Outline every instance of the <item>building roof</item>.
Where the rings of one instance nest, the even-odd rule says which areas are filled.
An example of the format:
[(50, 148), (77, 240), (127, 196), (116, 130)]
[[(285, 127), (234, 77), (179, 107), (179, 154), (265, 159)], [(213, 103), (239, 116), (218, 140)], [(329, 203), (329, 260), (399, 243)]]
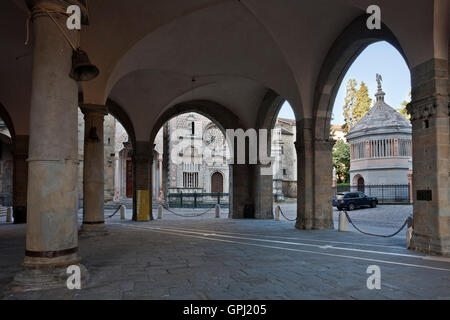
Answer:
[(392, 107), (385, 103), (384, 98), (385, 94), (381, 88), (381, 81), (378, 81), (378, 91), (376, 95), (376, 103), (350, 131), (347, 135), (347, 139), (356, 138), (365, 135), (379, 134), (406, 133), (411, 134), (411, 124), (407, 119)]
[(287, 123), (293, 126), (297, 125), (296, 124), (296, 120), (284, 118), (277, 118), (277, 121), (279, 121)]

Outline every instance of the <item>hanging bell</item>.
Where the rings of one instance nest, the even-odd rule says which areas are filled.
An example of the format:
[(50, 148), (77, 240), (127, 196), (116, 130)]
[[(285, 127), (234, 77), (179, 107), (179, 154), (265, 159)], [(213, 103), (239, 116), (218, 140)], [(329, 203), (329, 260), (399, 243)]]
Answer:
[(91, 142), (98, 142), (100, 141), (100, 137), (99, 139), (97, 132), (97, 128), (95, 127), (91, 127), (88, 135), (88, 139), (87, 140)]
[(98, 68), (90, 62), (89, 58), (86, 52), (78, 48), (78, 49), (73, 51), (72, 60), (72, 68), (70, 73), (70, 77), (77, 81), (88, 81), (93, 79), (98, 76), (99, 72)]

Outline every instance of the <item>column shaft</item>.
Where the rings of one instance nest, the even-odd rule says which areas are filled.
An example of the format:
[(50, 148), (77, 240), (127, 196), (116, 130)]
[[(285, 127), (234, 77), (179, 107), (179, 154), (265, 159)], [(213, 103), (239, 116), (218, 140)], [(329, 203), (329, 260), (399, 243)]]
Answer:
[(297, 217), (296, 228), (301, 229), (313, 229), (313, 212), (314, 208), (313, 203), (313, 170), (314, 172), (313, 159), (312, 122), (311, 119), (304, 119), (297, 122), (297, 136), (296, 140), (297, 162)]
[(133, 170), (134, 175), (133, 182), (134, 186), (133, 213), (133, 221), (146, 221), (153, 220), (152, 211), (152, 165), (153, 161), (152, 152), (150, 143), (142, 141), (137, 141), (133, 156)]
[(28, 152), (29, 136), (25, 135), (16, 135), (15, 140), (13, 155), (14, 159), (13, 176), (13, 207), (14, 223), (25, 223), (27, 214), (27, 195), (28, 173), (28, 163), (27, 165)]
[[(24, 266), (31, 268), (42, 268), (79, 263), (78, 253), (77, 212), (77, 172), (78, 168), (77, 149), (77, 111), (78, 93), (76, 82), (69, 77), (71, 66), (72, 49), (52, 20), (44, 12), (33, 13), (33, 61), (30, 124), (30, 135), (28, 167), (28, 194), (26, 252)], [(54, 14), (55, 18), (60, 25), (65, 26), (66, 16)], [(76, 32), (66, 30), (67, 35), (75, 42)]]
[(313, 229), (334, 229), (333, 216), (333, 210), (332, 206), (333, 190), (332, 186), (333, 180), (333, 172), (332, 151), (335, 141), (325, 140), (315, 140), (314, 141), (314, 193), (313, 197), (314, 201), (314, 210)]
[(163, 154), (162, 165), (161, 186), (163, 195), (163, 199), (167, 199), (168, 190), (169, 178), (168, 174), (169, 170), (169, 154), (170, 150), (169, 149), (169, 129), (168, 122), (166, 122), (163, 127)]
[(84, 114), (85, 125), (84, 136), (84, 150), (83, 173), (83, 230), (97, 229), (104, 227), (104, 117), (107, 113), (106, 108), (100, 105), (82, 105), (81, 109)]
[(229, 213), (229, 217), (235, 219), (241, 219), (245, 217), (244, 213), (246, 205), (251, 206), (253, 205), (252, 186), (252, 172), (253, 174), (252, 166), (247, 164), (230, 164), (229, 166), (231, 181), (230, 180), (229, 205), (230, 209)]
[(441, 59), (433, 59), (412, 69), (412, 101), (408, 106), (408, 111), (411, 115), (412, 128), (413, 172), (414, 221), (414, 230), (411, 242), (411, 248), (424, 252), (450, 255), (450, 212), (449, 157), (450, 147), (448, 79), (448, 61)]

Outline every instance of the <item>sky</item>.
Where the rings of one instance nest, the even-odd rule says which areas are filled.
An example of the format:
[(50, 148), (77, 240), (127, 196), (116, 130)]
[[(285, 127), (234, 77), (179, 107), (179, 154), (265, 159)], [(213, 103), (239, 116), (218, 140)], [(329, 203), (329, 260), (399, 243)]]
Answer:
[[(350, 67), (342, 82), (334, 103), (332, 124), (343, 125), (343, 108), (347, 81), (351, 78), (357, 79), (358, 85), (358, 89), (361, 81), (365, 82), (369, 89), (369, 96), (375, 101), (375, 94), (377, 90), (376, 73), (381, 74), (383, 79), (382, 86), (385, 93), (385, 102), (392, 107), (396, 109), (403, 106), (400, 103), (406, 100), (409, 101), (409, 95), (411, 88), (410, 71), (405, 61), (399, 52), (388, 43), (383, 41), (368, 46), (358, 57)], [(287, 101), (281, 108), (278, 116), (282, 118), (295, 119), (294, 113)]]

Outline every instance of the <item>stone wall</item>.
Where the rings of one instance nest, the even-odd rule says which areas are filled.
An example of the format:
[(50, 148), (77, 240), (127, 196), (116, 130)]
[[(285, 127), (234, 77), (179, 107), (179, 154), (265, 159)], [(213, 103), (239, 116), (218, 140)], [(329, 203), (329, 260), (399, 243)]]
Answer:
[[(228, 164), (226, 159), (229, 154), (224, 135), (212, 121), (206, 117), (196, 113), (185, 113), (169, 120), (169, 171), (168, 175), (169, 183), (169, 188), (183, 188), (183, 173), (186, 172), (198, 173), (198, 187), (197, 192), (211, 192), (211, 177), (214, 172), (220, 172), (223, 176), (223, 192), (228, 194), (229, 188), (229, 171)], [(162, 155), (162, 129), (157, 134), (155, 141), (155, 149)], [(194, 135), (192, 135), (192, 123), (194, 123)], [(191, 145), (195, 147), (192, 153)], [(210, 163), (205, 163), (207, 158)]]
[(105, 164), (104, 173), (105, 178), (104, 193), (104, 202), (112, 201), (114, 196), (114, 186), (115, 164), (114, 160), (115, 156), (115, 137), (116, 121), (114, 117), (110, 115), (106, 115), (104, 123), (104, 166)]
[(273, 177), (274, 181), (274, 188), (273, 193), (276, 195), (278, 200), (280, 197), (280, 191), (284, 197), (293, 198), (297, 198), (297, 159), (295, 147), (296, 135), (296, 124), (294, 120), (278, 118), (275, 126), (275, 130), (272, 139), (272, 156), (275, 156), (275, 160)]

